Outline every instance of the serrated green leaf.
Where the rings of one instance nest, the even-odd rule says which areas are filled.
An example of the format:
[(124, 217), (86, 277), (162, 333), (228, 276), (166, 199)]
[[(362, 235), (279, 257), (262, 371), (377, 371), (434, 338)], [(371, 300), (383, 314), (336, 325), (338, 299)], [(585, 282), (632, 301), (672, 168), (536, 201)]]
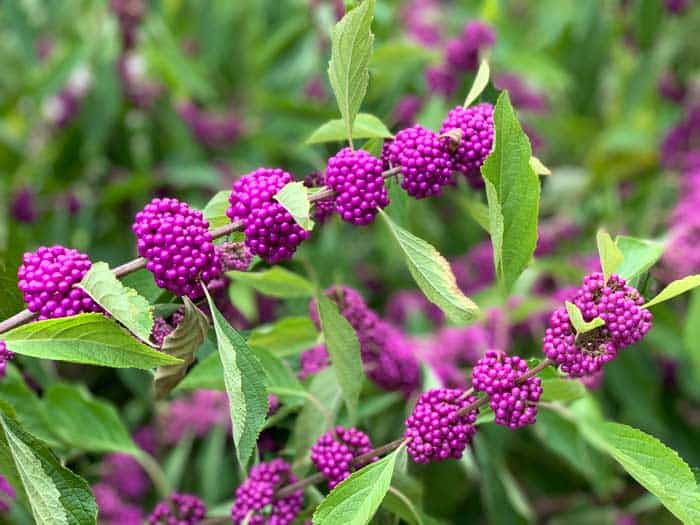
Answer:
[(21, 482), (16, 488), (22, 492), (22, 499), (28, 500), (36, 525), (95, 525), (97, 516), (97, 508), (94, 498), (86, 481), (63, 466), (44, 443), (22, 430), (15, 420), (3, 408), (0, 412), (0, 463), (4, 474), (11, 480)]
[(227, 272), (227, 275), (234, 280), (242, 282), (252, 287), (257, 291), (268, 296), (285, 299), (308, 298), (312, 296), (314, 292), (313, 285), (306, 279), (280, 266), (274, 266), (268, 270), (257, 272), (243, 272), (235, 271)]
[(289, 182), (272, 197), (283, 206), (292, 216), (297, 223), (304, 229), (308, 231), (312, 229), (314, 224), (310, 216), (311, 205), (307, 189), (302, 182)]
[(323, 500), (314, 513), (313, 518), (313, 525), (365, 525), (369, 523), (381, 504), (389, 489), (391, 482), (397, 457), (402, 450), (403, 446), (378, 461), (368, 465), (357, 471), (334, 488), (332, 492)]
[(666, 301), (693, 289), (700, 286), (700, 274), (685, 277), (679, 280), (674, 281), (669, 284), (655, 297), (642, 306), (644, 308), (648, 308)]
[(542, 384), (543, 392), (541, 398), (542, 401), (552, 401), (567, 402), (575, 400), (585, 396), (587, 392), (585, 387), (579, 380), (565, 379), (542, 379)]
[(366, 93), (369, 79), (368, 65), (371, 54), (374, 36), (371, 31), (371, 26), (374, 13), (374, 0), (364, 0), (359, 6), (347, 13), (333, 28), (331, 38), (331, 58), (328, 71), (331, 86), (335, 95), (346, 130), (346, 138), (351, 141), (355, 119)]
[(203, 210), (204, 217), (208, 222), (211, 229), (227, 225), (231, 222), (226, 213), (227, 210), (230, 205), (229, 198), (231, 194), (231, 190), (224, 190), (216, 193), (205, 206)]
[(664, 248), (664, 244), (660, 242), (626, 236), (616, 236), (615, 243), (623, 255), (623, 260), (616, 273), (628, 281), (642, 274), (650, 269), (660, 258), (663, 254)]
[(613, 241), (609, 233), (601, 229), (597, 234), (597, 244), (601, 266), (606, 283), (612, 273), (616, 273), (623, 263), (624, 261), (624, 255)]
[(295, 355), (310, 348), (316, 344), (319, 334), (311, 320), (307, 317), (285, 317), (272, 324), (260, 326), (251, 331), (248, 341), (249, 346), (256, 349), (261, 348), (267, 350), (279, 357)]
[(148, 343), (153, 326), (153, 313), (152, 308), (148, 301), (134, 290), (123, 285), (110, 269), (107, 263), (98, 262), (93, 264), (78, 285), (82, 289), (98, 304), (132, 333), (142, 341)]
[(488, 85), (490, 77), (490, 68), (488, 60), (483, 57), (469, 92), (465, 100), (464, 105), (465, 108), (469, 107), (481, 94)]
[(516, 280), (531, 260), (537, 243), (540, 190), (540, 181), (530, 165), (531, 149), (529, 140), (519, 124), (507, 93), (503, 92), (499, 97), (494, 110), (495, 133), (493, 150), (482, 166), (481, 171), (486, 187), (486, 191), (489, 208), (489, 227), (494, 253), (494, 264), (499, 283), (506, 292), (511, 289)]
[(162, 366), (157, 369), (154, 378), (154, 387), (157, 400), (165, 397), (184, 377), (189, 367), (194, 361), (196, 352), (205, 340), (209, 329), (209, 321), (203, 312), (187, 297), (183, 297), (184, 307), (184, 317), (172, 333), (167, 335), (163, 342), (161, 351), (182, 360), (182, 364)]
[(407, 265), (412, 276), (427, 298), (441, 309), (452, 322), (460, 324), (465, 324), (475, 319), (479, 312), (478, 306), (457, 287), (456, 279), (448, 262), (433, 246), (400, 227), (391, 220), (387, 214), (382, 211), (381, 213), (404, 254)]
[(364, 374), (362, 362), (360, 355), (360, 345), (356, 334), (352, 326), (339, 312), (336, 306), (323, 293), (319, 293), (316, 297), (320, 319), (328, 353), (346, 405), (351, 423), (355, 422), (359, 401), (359, 397), (364, 378)]
[(138, 449), (122, 422), (115, 408), (109, 403), (92, 398), (85, 390), (60, 383), (49, 388), (45, 395), (45, 404), (54, 426), (54, 431), (64, 442), (77, 449), (98, 453), (109, 452), (121, 452), (137, 454)]
[[(368, 113), (358, 113), (353, 127), (352, 134), (352, 139), (391, 138), (393, 135), (382, 121), (377, 117)], [(343, 119), (334, 119), (323, 124), (314, 131), (305, 141), (306, 144), (314, 144), (330, 142), (341, 142), (347, 140), (347, 130)]]
[(571, 323), (575, 331), (577, 336), (593, 330), (605, 325), (604, 319), (597, 317), (589, 321), (585, 321), (580, 310), (577, 305), (566, 300), (565, 305)]
[(530, 166), (535, 173), (539, 176), (548, 176), (552, 174), (551, 170), (546, 166), (544, 164), (539, 158), (535, 156), (531, 156), (529, 162)]
[(691, 524), (700, 523), (700, 491), (692, 471), (679, 455), (656, 438), (637, 429), (618, 423), (584, 419), (580, 423), (583, 434), (593, 446), (613, 457), (634, 479), (650, 492), (656, 496), (667, 509), (684, 523)]
[(134, 272), (133, 272), (121, 278), (122, 283), (126, 286), (135, 290), (149, 302), (154, 304), (163, 295), (164, 290), (158, 287), (152, 273), (144, 268)]
[(9, 349), (16, 353), (38, 358), (118, 368), (131, 368), (150, 369), (162, 365), (182, 363), (179, 359), (166, 355), (138, 342), (121, 328), (118, 324), (101, 314), (93, 313), (34, 322), (21, 326), (3, 334), (3, 338), (6, 342)]
[(245, 466), (253, 451), (259, 434), (266, 420), (268, 409), (268, 400), (263, 368), (240, 334), (233, 329), (219, 311), (205, 287), (218, 344), (218, 352), (223, 368), (224, 381), (229, 401), (236, 455), (241, 466)]

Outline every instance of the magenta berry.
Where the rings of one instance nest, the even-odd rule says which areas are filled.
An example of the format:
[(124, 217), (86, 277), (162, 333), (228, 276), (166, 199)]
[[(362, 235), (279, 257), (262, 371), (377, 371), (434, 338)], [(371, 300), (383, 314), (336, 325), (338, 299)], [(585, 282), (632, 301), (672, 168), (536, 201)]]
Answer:
[(221, 262), (222, 271), (246, 271), (250, 266), (252, 259), (252, 255), (250, 251), (243, 242), (225, 242), (215, 247)]
[(258, 208), (253, 209), (250, 214), (245, 220), (246, 245), (252, 253), (259, 256), (268, 263), (273, 264), (291, 258), (299, 245), (309, 237), (309, 232), (305, 230), (297, 223), (289, 212), (280, 204), (274, 201), (263, 204)]
[(0, 339), (0, 379), (4, 378), (6, 374), (7, 366), (8, 362), (14, 358), (15, 354), (7, 348), (6, 343)]
[(326, 172), (326, 184), (336, 192), (336, 209), (343, 220), (359, 226), (369, 225), (373, 221), (380, 208), (385, 208), (389, 203), (388, 193), (384, 185), (381, 160), (374, 157), (364, 150), (353, 150), (349, 148), (345, 148), (329, 159)]
[(443, 186), (450, 182), (452, 175), (452, 161), (449, 149), (450, 141), (449, 137), (440, 137), (433, 132), (419, 125), (399, 131), (393, 141), (388, 142), (386, 154), (390, 165), (400, 168), (403, 179), (401, 186), (410, 195), (418, 199), (440, 194)]
[(352, 468), (351, 464), (354, 458), (366, 454), (372, 450), (372, 444), (368, 436), (355, 428), (345, 428), (338, 425), (334, 430), (326, 433), (320, 437), (311, 449), (311, 459), (318, 471), (325, 475), (331, 490), (350, 475)]
[(375, 382), (380, 388), (390, 391), (399, 391), (408, 396), (420, 387), (420, 370), (418, 362), (414, 354), (412, 344), (408, 337), (400, 330), (382, 320), (376, 319), (371, 330), (366, 330), (357, 334), (361, 347), (361, 354), (367, 376)]
[(148, 525), (197, 525), (205, 519), (207, 510), (203, 502), (195, 496), (188, 494), (172, 493), (167, 499), (157, 504), (154, 510), (148, 519)]
[(511, 390), (515, 385), (516, 379), (523, 373), (527, 372), (528, 368), (526, 363), (516, 356), (512, 358), (507, 356), (502, 351), (490, 350), (477, 362), (472, 371), (472, 385), (474, 390), (483, 392), (490, 396), (496, 393)]
[(252, 211), (259, 208), (264, 204), (272, 202), (274, 195), (286, 185), (292, 181), (292, 175), (280, 169), (266, 168), (260, 168), (243, 176), (234, 183), (229, 200), (230, 206), (227, 211), (227, 216), (233, 221), (245, 221)]
[(0, 497), (0, 512), (5, 512), (9, 511), (9, 501), (14, 500), (16, 496), (16, 493), (14, 489), (3, 475), (0, 475), (0, 492), (3, 492), (2, 497)]
[[(332, 216), (335, 211), (335, 202), (332, 196), (318, 200), (313, 203), (313, 217), (316, 222), (322, 223)], [(311, 188), (320, 188), (325, 186), (325, 176), (319, 172), (314, 172), (303, 179), (304, 186)]]
[(300, 356), (300, 365), (299, 378), (303, 380), (319, 372), (329, 366), (329, 356), (327, 351), (325, 345), (321, 344), (303, 352)]
[(201, 283), (206, 284), (221, 273), (221, 265), (209, 231), (209, 224), (204, 218), (202, 212), (191, 208), (187, 204), (172, 198), (156, 199), (146, 205), (143, 210), (136, 215), (132, 228), (137, 238), (137, 248), (139, 255), (147, 259), (147, 269), (152, 272), (158, 286), (180, 296), (187, 296), (193, 299), (201, 297), (203, 293)]
[(474, 425), (479, 410), (474, 410), (459, 416), (458, 411), (465, 408), (475, 401), (474, 396), (463, 396), (463, 391), (456, 389), (448, 389), (442, 388), (427, 391), (421, 395), (411, 415), (406, 422), (405, 438), (409, 440), (407, 450), (412, 459), (418, 463), (426, 463), (434, 461), (441, 461), (451, 458), (457, 459), (461, 458), (466, 447), (473, 437), (476, 431)]
[(480, 168), (486, 158), (490, 154), (493, 144), (494, 133), (493, 112), (493, 106), (487, 102), (468, 108), (456, 107), (449, 112), (440, 130), (441, 134), (457, 130), (461, 131), (461, 138), (453, 154), (454, 168), (463, 173), (471, 186), (476, 188), (484, 186), (480, 174)]
[(292, 473), (290, 465), (281, 459), (275, 459), (269, 462), (259, 464), (251, 469), (248, 479), (237, 488), (231, 514), (234, 525), (241, 525), (248, 518), (247, 525), (288, 525), (292, 523), (300, 512), (303, 502), (303, 491), (300, 490), (289, 496), (279, 499), (275, 499), (275, 492), (283, 486), (297, 482), (297, 477)]
[(76, 250), (58, 246), (40, 247), (34, 252), (25, 253), (22, 264), (18, 270), (19, 288), (23, 293), (25, 302), (30, 311), (37, 314), (39, 320), (77, 315), (81, 313), (98, 312), (101, 308), (83, 291), (75, 287), (92, 266), (88, 256)]
[(159, 348), (162, 347), (165, 339), (173, 330), (173, 328), (163, 317), (159, 317), (154, 320), (154, 322), (150, 337), (152, 342), (158, 346)]

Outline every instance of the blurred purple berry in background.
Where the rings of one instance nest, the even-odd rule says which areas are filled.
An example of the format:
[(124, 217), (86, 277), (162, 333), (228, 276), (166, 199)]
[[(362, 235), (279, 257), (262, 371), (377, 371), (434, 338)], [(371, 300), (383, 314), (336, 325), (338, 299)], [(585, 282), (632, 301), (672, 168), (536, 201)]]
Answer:
[(34, 191), (29, 187), (22, 187), (14, 193), (11, 205), (11, 213), (13, 218), (18, 222), (28, 224), (32, 224), (38, 219), (39, 215)]

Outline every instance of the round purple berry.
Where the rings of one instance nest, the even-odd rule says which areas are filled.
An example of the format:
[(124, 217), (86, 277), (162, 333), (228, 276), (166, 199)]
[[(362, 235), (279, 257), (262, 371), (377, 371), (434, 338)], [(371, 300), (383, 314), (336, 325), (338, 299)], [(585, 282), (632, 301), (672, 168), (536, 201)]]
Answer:
[(299, 378), (303, 380), (319, 372), (329, 366), (329, 356), (324, 344), (321, 344), (303, 352), (300, 356), (300, 365)]
[(296, 476), (292, 473), (290, 465), (283, 460), (278, 458), (269, 462), (261, 463), (251, 469), (248, 479), (240, 485), (236, 491), (235, 500), (231, 512), (233, 523), (239, 525), (245, 522), (249, 525), (288, 525), (292, 523), (300, 512), (303, 502), (303, 493), (302, 489), (287, 497), (276, 499), (275, 492), (284, 485), (295, 483), (297, 480)]
[(346, 428), (338, 426), (333, 430), (328, 432), (321, 436), (311, 449), (311, 459), (318, 471), (322, 473), (328, 481), (328, 485), (331, 490), (350, 475), (352, 468), (351, 464), (354, 458), (366, 454), (372, 450), (372, 444), (368, 436), (355, 428)]
[(229, 200), (230, 205), (227, 211), (227, 216), (233, 221), (244, 221), (254, 209), (260, 208), (263, 204), (272, 202), (275, 194), (293, 180), (291, 174), (280, 169), (266, 168), (260, 168), (235, 180)]
[(157, 285), (179, 296), (187, 296), (194, 300), (203, 295), (200, 283), (207, 283), (221, 274), (221, 265), (209, 231), (209, 224), (204, 218), (202, 212), (191, 208), (185, 203), (173, 198), (155, 198), (136, 215), (132, 228), (137, 238), (137, 248), (139, 255), (147, 259), (147, 269), (153, 273)]
[(221, 262), (222, 271), (226, 272), (231, 271), (247, 271), (252, 261), (252, 255), (250, 251), (243, 242), (225, 242), (215, 247)]
[(6, 374), (8, 362), (14, 358), (15, 354), (7, 348), (6, 343), (0, 339), (0, 379), (4, 378)]
[(440, 130), (441, 135), (458, 129), (461, 133), (461, 138), (453, 154), (454, 168), (463, 173), (471, 186), (477, 188), (483, 187), (483, 181), (480, 175), (480, 168), (486, 158), (492, 150), (494, 134), (493, 107), (490, 103), (483, 103), (468, 108), (456, 107), (449, 112)]
[[(333, 196), (318, 200), (313, 203), (313, 218), (317, 223), (322, 223), (332, 216), (335, 211), (335, 201)], [(321, 172), (314, 172), (304, 178), (303, 185), (309, 188), (320, 188), (326, 186), (325, 177)]]
[(309, 232), (303, 229), (283, 206), (276, 201), (263, 203), (260, 207), (253, 209), (245, 220), (246, 245), (252, 253), (259, 256), (269, 264), (273, 264), (291, 258), (299, 245), (309, 237)]
[(154, 322), (150, 337), (151, 341), (155, 344), (160, 348), (162, 347), (165, 339), (174, 329), (165, 319), (161, 317), (157, 317)]
[(18, 287), (22, 291), (27, 308), (32, 312), (38, 314), (38, 319), (42, 320), (76, 315), (81, 313), (98, 312), (102, 310), (83, 290), (73, 287), (79, 283), (92, 266), (88, 256), (76, 250), (58, 246), (40, 247), (34, 252), (24, 253), (23, 262), (18, 271)]
[(173, 493), (165, 500), (157, 504), (154, 510), (148, 519), (149, 525), (197, 525), (205, 519), (207, 510), (203, 502), (195, 496), (188, 494)]
[(336, 192), (336, 209), (343, 220), (359, 226), (368, 225), (373, 221), (380, 208), (386, 207), (389, 203), (388, 193), (384, 185), (381, 160), (374, 157), (366, 151), (344, 148), (328, 160), (326, 175), (326, 184)]
[(393, 167), (399, 167), (403, 176), (402, 187), (408, 194), (418, 199), (438, 195), (441, 191), (442, 187), (450, 182), (452, 175), (452, 162), (450, 150), (450, 138), (442, 137), (419, 125), (414, 126), (400, 131), (391, 142), (387, 142), (386, 155), (389, 165)]
[(461, 458), (466, 447), (473, 437), (476, 431), (474, 424), (479, 410), (471, 411), (463, 415), (459, 415), (458, 411), (467, 407), (477, 399), (472, 396), (463, 396), (463, 390), (442, 388), (427, 391), (421, 395), (411, 415), (406, 421), (405, 437), (408, 441), (407, 450), (412, 459), (418, 463), (426, 463), (434, 461), (441, 461), (451, 458), (457, 459)]

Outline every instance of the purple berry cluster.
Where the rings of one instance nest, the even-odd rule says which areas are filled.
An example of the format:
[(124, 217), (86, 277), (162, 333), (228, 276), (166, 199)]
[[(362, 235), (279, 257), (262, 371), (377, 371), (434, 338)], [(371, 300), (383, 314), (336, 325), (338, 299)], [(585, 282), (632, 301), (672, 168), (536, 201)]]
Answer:
[(400, 167), (403, 178), (401, 186), (410, 195), (418, 199), (440, 194), (443, 187), (451, 181), (452, 175), (452, 159), (450, 149), (450, 138), (441, 136), (419, 125), (415, 126), (401, 130), (392, 141), (387, 141), (383, 153), (384, 160), (387, 167)]
[(526, 361), (517, 356), (506, 356), (502, 351), (490, 350), (478, 362), (472, 372), (472, 383), (474, 390), (486, 393), (490, 398), (490, 405), (495, 415), (495, 423), (514, 429), (536, 423), (537, 405), (542, 394), (541, 380), (536, 377), (531, 377), (520, 383), (516, 380), (529, 371)]
[(117, 489), (105, 483), (98, 483), (92, 486), (92, 490), (99, 510), (99, 521), (100, 525), (143, 525), (144, 521), (144, 517), (140, 508), (136, 505), (123, 501)]
[(260, 168), (243, 176), (234, 182), (229, 200), (230, 205), (226, 213), (232, 222), (243, 221), (250, 215), (253, 210), (273, 201), (273, 196), (292, 180), (292, 175), (282, 169), (272, 168)]
[(590, 321), (597, 317), (602, 318), (606, 325), (582, 334), (576, 334), (565, 308), (556, 309), (550, 317), (549, 325), (545, 332), (543, 350), (546, 356), (560, 366), (562, 370), (572, 377), (580, 377), (597, 373), (604, 364), (614, 359), (619, 351), (641, 340), (651, 328), (652, 316), (648, 310), (641, 308), (645, 301), (637, 290), (627, 284), (624, 279), (614, 274), (605, 282), (602, 272), (594, 272), (584, 278), (583, 284), (574, 297), (572, 302), (581, 310), (584, 320)]
[(276, 499), (275, 492), (284, 485), (295, 483), (297, 480), (296, 476), (292, 473), (290, 465), (283, 460), (278, 458), (269, 462), (261, 463), (252, 468), (246, 481), (241, 484), (236, 491), (235, 498), (231, 513), (234, 525), (240, 525), (245, 522), (249, 525), (288, 525), (292, 523), (300, 512), (303, 502), (303, 491), (298, 491), (288, 497)]
[(0, 379), (4, 378), (6, 374), (8, 362), (14, 358), (15, 354), (7, 348), (6, 343), (0, 339)]
[(0, 475), (0, 490), (3, 494), (3, 497), (0, 497), (0, 512), (5, 512), (9, 511), (9, 501), (14, 499), (16, 497), (16, 493), (13, 487), (9, 483), (3, 475)]
[(222, 111), (212, 110), (208, 111), (201, 108), (193, 102), (185, 102), (177, 108), (178, 114), (187, 125), (194, 136), (202, 145), (212, 148), (220, 148), (232, 145), (243, 133), (243, 123), (237, 111), (233, 108)]
[(382, 161), (363, 150), (353, 150), (349, 148), (344, 148), (328, 160), (326, 174), (326, 183), (336, 194), (336, 209), (342, 219), (355, 225), (362, 226), (372, 223), (379, 209), (386, 207), (389, 203), (388, 192), (384, 185), (382, 170)]
[[(319, 223), (323, 223), (332, 216), (335, 211), (335, 201), (333, 197), (326, 197), (326, 198), (313, 202), (313, 219)], [(324, 187), (326, 184), (325, 176), (320, 172), (315, 172), (306, 176), (303, 182), (305, 187), (312, 188), (317, 188)]]
[(318, 373), (319, 372), (329, 366), (329, 356), (325, 345), (321, 344), (303, 352), (300, 356), (300, 365), (299, 378), (303, 380)]
[(476, 188), (483, 187), (483, 181), (480, 174), (481, 165), (492, 150), (494, 136), (493, 107), (490, 103), (483, 103), (468, 108), (456, 107), (449, 112), (440, 129), (441, 134), (458, 130), (462, 135), (453, 154), (454, 168), (463, 173), (470, 185)]
[(474, 425), (479, 411), (477, 409), (460, 416), (457, 412), (467, 407), (477, 399), (472, 396), (464, 396), (462, 390), (441, 388), (427, 391), (421, 395), (411, 415), (406, 421), (405, 437), (408, 441), (407, 450), (412, 459), (418, 463), (427, 463), (435, 461), (441, 461), (451, 458), (457, 459), (461, 458), (466, 447), (473, 437), (476, 431)]
[(321, 436), (311, 449), (311, 459), (317, 470), (325, 476), (331, 490), (351, 474), (353, 459), (370, 452), (373, 448), (369, 436), (355, 428), (345, 428), (341, 426), (337, 427)]
[(27, 308), (38, 315), (39, 320), (77, 315), (81, 313), (97, 312), (101, 309), (84, 291), (75, 287), (89, 270), (92, 264), (87, 255), (75, 250), (56, 245), (52, 247), (40, 247), (34, 252), (24, 253), (23, 262), (18, 271), (18, 287), (22, 291)]
[(33, 224), (39, 217), (39, 212), (37, 208), (35, 193), (30, 187), (21, 187), (13, 195), (12, 202), (10, 208), (12, 217), (18, 222), (26, 224)]
[(663, 255), (663, 270), (660, 277), (665, 281), (671, 281), (700, 272), (700, 168), (695, 168), (682, 174), (683, 179), (679, 193), (680, 197), (670, 218), (670, 232), (668, 246)]
[(147, 259), (147, 269), (152, 272), (158, 286), (180, 296), (187, 296), (194, 300), (201, 297), (203, 292), (200, 283), (207, 283), (221, 274), (221, 264), (214, 246), (208, 223), (204, 218), (202, 212), (191, 208), (185, 203), (173, 198), (155, 198), (144, 209), (136, 215), (132, 228), (137, 238), (137, 248), (139, 255)]
[(207, 510), (205, 505), (198, 497), (188, 494), (172, 493), (167, 499), (158, 503), (149, 517), (148, 522), (149, 525), (197, 525), (205, 519)]
[(226, 242), (217, 246), (216, 250), (221, 261), (222, 271), (246, 271), (249, 267), (252, 261), (252, 255), (249, 249), (241, 242)]

